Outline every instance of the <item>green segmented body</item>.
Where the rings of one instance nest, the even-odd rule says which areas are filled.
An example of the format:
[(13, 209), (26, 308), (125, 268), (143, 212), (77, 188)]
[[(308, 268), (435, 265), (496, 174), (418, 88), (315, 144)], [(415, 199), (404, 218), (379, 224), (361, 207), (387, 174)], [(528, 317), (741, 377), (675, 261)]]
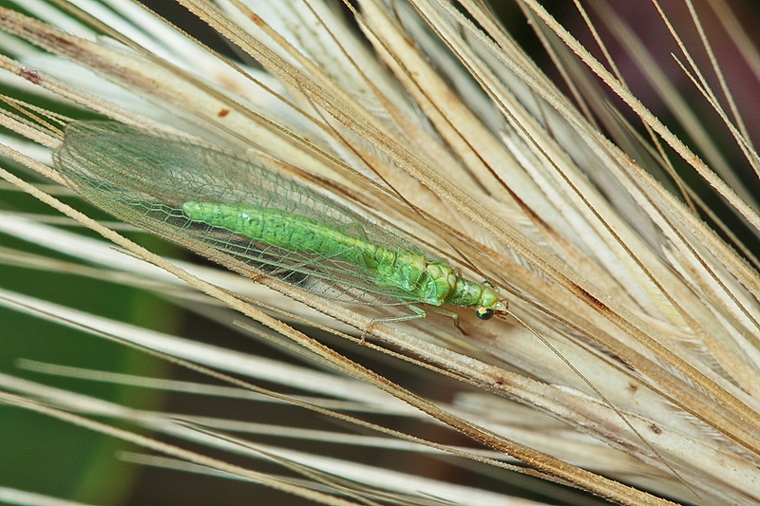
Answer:
[(490, 286), (476, 283), (456, 275), (452, 267), (443, 262), (429, 260), (417, 251), (391, 250), (346, 233), (325, 223), (275, 209), (202, 202), (188, 202), (181, 207), (188, 217), (286, 250), (320, 255), (325, 258), (340, 258), (375, 275), (375, 283), (379, 286), (387, 286), (403, 291), (419, 302), (436, 306), (447, 304), (466, 307), (474, 306), (502, 310), (498, 296)]
[(160, 132), (150, 132), (118, 123), (105, 121), (72, 122), (66, 129), (63, 143), (53, 155), (54, 165), (79, 193), (110, 214), (203, 253), (210, 247), (226, 253), (257, 269), (262, 270), (318, 295), (348, 302), (373, 305), (405, 304), (415, 310), (416, 315), (388, 320), (404, 320), (425, 316), (414, 304), (451, 305), (477, 308), (478, 316), (485, 319), (507, 308), (489, 284), (482, 285), (463, 278), (448, 264), (430, 259), (412, 244), (305, 185), (285, 176), (248, 152), (236, 153), (211, 145)]

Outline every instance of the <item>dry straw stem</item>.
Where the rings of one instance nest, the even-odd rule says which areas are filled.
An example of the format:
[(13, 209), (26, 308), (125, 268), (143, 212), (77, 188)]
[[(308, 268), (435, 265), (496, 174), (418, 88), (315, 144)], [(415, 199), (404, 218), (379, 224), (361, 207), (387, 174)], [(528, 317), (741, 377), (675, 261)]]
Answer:
[(298, 496), (317, 502), (328, 504), (343, 505), (349, 506), (356, 503), (351, 501), (338, 499), (329, 495), (310, 490), (304, 487), (295, 486), (284, 481), (275, 479), (270, 475), (253, 471), (227, 463), (168, 444), (127, 431), (61, 410), (27, 398), (4, 393), (0, 393), (0, 399), (3, 403), (20, 407), (40, 413), (130, 442), (145, 448), (149, 448), (172, 457), (220, 471), (231, 475), (258, 483)]
[[(346, 308), (264, 275), (243, 262), (165, 229), (168, 238), (356, 329), (371, 346), (462, 382), (462, 404), (449, 405), (422, 398), (256, 308), (246, 297), (195, 277), (5, 172), (6, 179), (146, 261), (161, 268), (293, 342), (343, 374), (370, 383), (476, 440), (532, 466), (538, 473), (622, 503), (647, 504), (662, 500), (579, 468), (595, 469), (683, 501), (749, 503), (760, 498), (757, 469), (760, 446), (758, 408), (758, 278), (755, 258), (743, 259), (649, 171), (671, 165), (661, 141), (668, 145), (757, 232), (760, 222), (753, 208), (687, 146), (637, 100), (630, 90), (536, 2), (519, 2), (565, 75), (578, 79), (575, 95), (586, 105), (582, 115), (479, 2), (414, 1), (400, 2), (360, 1), (348, 10), (362, 34), (352, 31), (331, 2), (295, 2), (290, 6), (178, 1), (264, 69), (266, 74), (217, 54), (161, 21), (160, 25), (182, 49), (167, 53), (63, 2), (70, 15), (116, 40), (85, 38), (6, 8), (0, 9), (0, 29), (31, 45), (26, 52), (0, 58), (1, 67), (25, 79), (32, 91), (42, 90), (113, 120), (160, 132), (171, 131), (239, 151), (249, 149), (271, 166), (320, 189), (375, 222), (393, 228), (476, 279), (487, 278), (507, 294), (513, 317), (478, 323), (471, 314), (461, 314), (461, 331), (444, 317), (387, 326), (374, 319), (399, 314), (399, 308)], [(6, 127), (53, 150), (62, 140), (55, 115), (29, 106), (0, 118)], [(77, 86), (51, 66), (47, 73), (38, 49), (83, 68), (146, 102), (128, 101)], [(753, 167), (757, 158), (735, 104), (727, 115), (687, 52), (685, 65)], [(599, 97), (588, 69), (627, 105), (656, 137), (650, 150)], [(539, 427), (546, 414), (591, 437), (574, 453), (568, 439), (519, 427)], [(5, 155), (65, 185), (54, 171), (7, 147)], [(626, 138), (615, 145), (598, 130), (596, 121)], [(702, 200), (683, 182), (678, 182), (696, 207)], [(502, 397), (534, 407), (536, 411), (520, 411)], [(464, 393), (474, 386), (478, 392), (467, 405)], [(503, 411), (512, 409), (516, 418), (504, 421)]]

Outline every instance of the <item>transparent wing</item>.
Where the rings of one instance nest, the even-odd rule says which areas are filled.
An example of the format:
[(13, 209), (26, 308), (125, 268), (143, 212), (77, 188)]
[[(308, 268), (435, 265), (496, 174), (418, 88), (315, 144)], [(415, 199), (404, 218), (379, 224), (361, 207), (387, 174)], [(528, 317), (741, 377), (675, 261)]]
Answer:
[(168, 135), (156, 135), (113, 121), (72, 122), (67, 128), (63, 145), (54, 153), (54, 165), (85, 198), (112, 215), (171, 239), (185, 238), (192, 244), (205, 244), (235, 256), (248, 264), (318, 295), (348, 302), (366, 304), (404, 304), (418, 302), (410, 295), (382, 284), (377, 275), (356, 264), (312, 252), (285, 250), (224, 229), (188, 219), (180, 209), (186, 201), (201, 201), (274, 208), (322, 222), (385, 248), (398, 251), (419, 252), (411, 244), (362, 218), (345, 207), (278, 173), (246, 154), (237, 154)]

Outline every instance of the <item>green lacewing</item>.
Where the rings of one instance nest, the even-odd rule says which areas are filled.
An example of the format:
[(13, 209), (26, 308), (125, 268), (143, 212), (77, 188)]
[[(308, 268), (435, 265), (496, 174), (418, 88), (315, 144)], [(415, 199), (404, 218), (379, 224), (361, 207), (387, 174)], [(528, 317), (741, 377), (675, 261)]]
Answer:
[(237, 153), (172, 135), (147, 131), (111, 121), (72, 122), (66, 129), (63, 144), (53, 153), (54, 165), (85, 198), (112, 215), (166, 237), (183, 237), (230, 254), (247, 263), (318, 295), (347, 302), (365, 304), (403, 304), (415, 309), (415, 315), (388, 320), (404, 320), (424, 317), (425, 313), (413, 304), (446, 305), (475, 308), (479, 318), (488, 319), (496, 312), (506, 311), (506, 305), (491, 285), (466, 279), (447, 263), (430, 258), (414, 245), (334, 201), (272, 169), (249, 153)]

